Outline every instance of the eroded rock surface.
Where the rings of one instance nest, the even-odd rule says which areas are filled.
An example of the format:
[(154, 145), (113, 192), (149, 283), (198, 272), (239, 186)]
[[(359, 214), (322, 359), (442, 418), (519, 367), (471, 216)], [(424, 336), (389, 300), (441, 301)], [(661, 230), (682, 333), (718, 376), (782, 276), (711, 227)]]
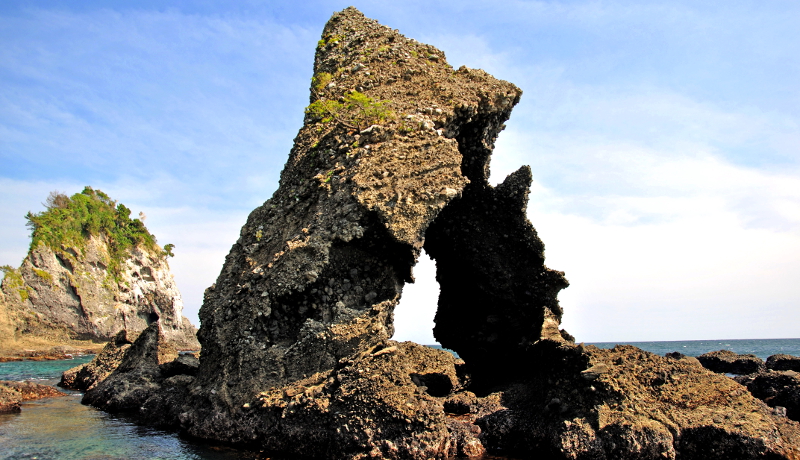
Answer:
[(534, 347), (542, 350), (537, 365), (545, 370), (520, 383), (510, 385), (502, 391), (501, 401), (505, 408), (476, 421), (483, 431), (482, 441), (490, 451), (524, 456), (536, 453), (544, 458), (597, 459), (657, 459), (796, 458), (800, 455), (800, 431), (797, 424), (774, 416), (771, 410), (731, 379), (704, 369), (691, 360), (660, 357), (631, 346), (619, 346), (609, 350), (587, 347), (541, 342)]
[[(121, 365), (86, 395), (85, 401), (103, 409), (136, 412), (146, 423), (181, 428), (193, 436), (257, 446), (267, 451), (310, 458), (363, 459), (422, 459), (501, 454), (533, 458), (582, 459), (659, 459), (800, 458), (798, 424), (778, 416), (734, 381), (700, 367), (696, 360), (659, 357), (629, 346), (606, 350), (578, 345), (559, 327), (561, 311), (555, 296), (567, 283), (562, 273), (544, 267), (544, 248), (525, 213), (532, 172), (524, 166), (495, 188), (488, 184), (489, 158), (497, 135), (522, 93), (515, 86), (477, 70), (449, 68), (440, 50), (406, 38), (349, 8), (331, 17), (318, 46), (310, 107), (273, 197), (251, 213), (214, 286), (206, 291), (199, 334), (202, 350), (199, 363), (159, 360), (159, 328), (152, 324), (124, 354)], [(465, 359), (461, 362), (445, 351), (391, 341), (393, 310), (422, 247), (436, 260), (441, 291), (435, 336)]]
[[(161, 390), (162, 375), (160, 365), (168, 363), (178, 358), (178, 354), (171, 342), (164, 334), (158, 322), (155, 322), (142, 332), (131, 345), (109, 344), (95, 360), (84, 366), (91, 375), (96, 379), (91, 383), (83, 397), (83, 402), (109, 411), (126, 411), (137, 409), (155, 393)], [(102, 375), (106, 367), (118, 359), (119, 363), (110, 374)], [(120, 360), (119, 351), (124, 351)]]
[(120, 366), (125, 353), (130, 347), (131, 343), (131, 339), (135, 339), (139, 334), (130, 334), (126, 331), (122, 330), (98, 353), (92, 361), (75, 367), (68, 370), (63, 373), (59, 386), (80, 391), (86, 391), (93, 388), (107, 377), (116, 369)]
[(734, 379), (743, 385), (757, 398), (761, 399), (771, 407), (776, 408), (784, 408), (777, 411), (793, 420), (800, 421), (800, 374), (794, 371), (770, 371), (747, 375), (738, 376)]
[[(219, 391), (209, 398), (234, 407), (266, 388), (282, 385), (334, 367), (340, 359), (384, 342), (393, 335), (392, 315), (404, 283), (412, 281), (412, 268), (421, 249), (428, 246), (432, 225), (446, 209), (449, 221), (463, 219), (466, 233), (478, 201), (499, 213), (487, 219), (515, 219), (501, 226), (513, 243), (497, 254), (498, 263), (469, 259), (487, 269), (472, 276), (477, 280), (486, 272), (495, 276), (476, 285), (471, 294), (486, 299), (497, 290), (530, 275), (529, 285), (551, 282), (550, 291), (526, 297), (527, 286), (517, 286), (500, 301), (490, 304), (469, 303), (462, 308), (484, 310), (469, 316), (477, 317), (507, 301), (510, 307), (495, 312), (501, 320), (492, 331), (475, 321), (449, 326), (470, 337), (486, 336), (476, 346), (493, 351), (514, 342), (523, 347), (539, 338), (546, 317), (557, 325), (560, 314), (554, 294), (566, 284), (561, 275), (543, 267), (542, 246), (523, 214), (531, 174), (524, 168), (496, 190), (486, 183), (492, 145), (522, 91), (479, 70), (451, 69), (440, 50), (409, 39), (350, 8), (334, 15), (326, 26), (316, 54), (311, 103), (348, 101), (353, 89), (372, 100), (366, 108), (384, 111), (386, 118), (359, 122), (359, 111), (344, 109), (330, 119), (310, 111), (298, 135), (274, 196), (250, 215), (214, 286), (208, 289), (201, 313), (203, 354), (199, 373), (202, 387)], [(483, 241), (441, 235), (432, 256), (446, 258), (453, 252), (484, 252)], [(532, 257), (513, 269), (530, 266), (514, 277), (510, 271), (495, 273), (514, 249)], [(492, 348), (498, 328), (520, 322), (520, 329), (508, 329), (502, 341)], [(468, 349), (466, 343), (449, 345), (460, 352)]]

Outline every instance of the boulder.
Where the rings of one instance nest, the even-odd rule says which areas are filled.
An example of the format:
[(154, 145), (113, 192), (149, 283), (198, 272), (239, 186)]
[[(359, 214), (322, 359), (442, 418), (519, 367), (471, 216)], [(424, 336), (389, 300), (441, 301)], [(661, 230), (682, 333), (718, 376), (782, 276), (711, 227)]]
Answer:
[(784, 354), (777, 354), (768, 357), (765, 364), (766, 368), (769, 369), (781, 371), (789, 370), (793, 371), (800, 372), (800, 357)]
[[(162, 332), (158, 322), (154, 322), (144, 330), (128, 348), (122, 352), (122, 357), (114, 370), (104, 378), (95, 382), (93, 387), (87, 389), (81, 402), (103, 409), (116, 412), (136, 410), (149, 398), (152, 392), (160, 390), (161, 373), (159, 366), (178, 358), (178, 353)], [(98, 358), (110, 361), (118, 356), (117, 352), (110, 349), (106, 356), (99, 355)], [(88, 367), (99, 368), (98, 364), (87, 363)]]
[(762, 360), (756, 356), (751, 354), (738, 354), (729, 350), (721, 350), (707, 353), (696, 357), (705, 368), (720, 373), (741, 374), (750, 374), (759, 372), (765, 368)]
[(800, 421), (800, 374), (794, 371), (768, 371), (760, 373), (742, 376), (737, 376), (735, 380), (745, 386), (757, 398), (762, 400), (771, 407), (776, 408), (780, 407), (786, 409), (779, 411), (792, 420)]

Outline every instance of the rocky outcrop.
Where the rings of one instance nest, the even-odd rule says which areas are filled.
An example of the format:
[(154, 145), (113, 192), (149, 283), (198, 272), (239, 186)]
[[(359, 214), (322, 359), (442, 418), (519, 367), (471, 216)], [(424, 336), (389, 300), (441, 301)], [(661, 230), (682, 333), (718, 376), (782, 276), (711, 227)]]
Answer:
[(769, 370), (769, 371), (748, 375), (736, 376), (735, 380), (745, 386), (757, 398), (761, 399), (771, 407), (775, 408), (781, 414), (793, 420), (800, 421), (800, 374), (794, 371), (777, 371)]
[(52, 386), (22, 381), (0, 381), (0, 414), (5, 413), (13, 413), (22, 411), (19, 403), (48, 397), (65, 396), (65, 394), (52, 387)]
[[(469, 322), (436, 326), (443, 344), (475, 358), (475, 368), (487, 367), (480, 375), (488, 379), (498, 370), (485, 355), (495, 349), (519, 359), (527, 347), (542, 336), (558, 336), (559, 309), (554, 295), (566, 284), (561, 274), (543, 266), (543, 246), (524, 215), (530, 172), (524, 167), (496, 188), (488, 185), (489, 158), (495, 139), (522, 91), (479, 70), (449, 68), (441, 51), (409, 39), (349, 8), (335, 15), (326, 26), (316, 54), (310, 107), (273, 197), (251, 213), (228, 257), (216, 284), (208, 289), (200, 314), (202, 325), (198, 335), (203, 347), (200, 377), (203, 388), (224, 388), (220, 396), (208, 396), (225, 405), (237, 406), (264, 389), (285, 384), (334, 367), (339, 360), (383, 342), (393, 335), (392, 315), (405, 283), (413, 281), (412, 268), (423, 245), (439, 261), (484, 269), (474, 274), (473, 299), (486, 299), (508, 287), (514, 287), (495, 304), (469, 303), (461, 305)], [(447, 222), (463, 221), (457, 231), (483, 236), (465, 245), (464, 236), (446, 237), (448, 228), (433, 226), (447, 209)], [(476, 258), (452, 259), (453, 252), (482, 253), (485, 241), (497, 237), (493, 262)], [(495, 234), (486, 224), (471, 228), (480, 199), (487, 200), (479, 219), (510, 219), (510, 223), (492, 222), (505, 234)], [(518, 274), (496, 269), (515, 250), (529, 259), (517, 265)], [(442, 302), (456, 302), (456, 287), (442, 278)], [(450, 344), (448, 327), (475, 341)], [(491, 277), (477, 283), (482, 273)]]
[[(561, 312), (556, 296), (567, 284), (562, 273), (544, 267), (543, 245), (525, 214), (532, 172), (525, 166), (494, 187), (487, 182), (492, 144), (522, 93), (515, 86), (475, 70), (449, 68), (441, 51), (407, 38), (349, 8), (332, 16), (317, 47), (311, 102), (274, 196), (251, 213), (215, 284), (206, 291), (199, 334), (203, 350), (196, 368), (189, 362), (158, 360), (161, 338), (155, 322), (125, 352), (119, 367), (86, 395), (84, 401), (102, 409), (137, 413), (145, 423), (180, 428), (193, 436), (249, 445), (285, 455), (343, 459), (421, 459), (490, 454), (566, 459), (613, 459), (800, 458), (798, 424), (780, 417), (735, 382), (682, 357), (662, 358), (629, 346), (606, 350), (576, 344), (559, 328)], [(441, 292), (434, 333), (443, 345), (457, 351), (463, 361), (444, 351), (391, 340), (393, 311), (423, 247), (436, 260)]]
[(116, 369), (120, 366), (125, 352), (130, 348), (131, 342), (126, 330), (122, 330), (113, 338), (93, 360), (88, 363), (71, 368), (63, 373), (59, 386), (70, 389), (80, 391), (86, 391), (93, 388), (107, 377)]
[(729, 350), (721, 350), (702, 354), (696, 358), (706, 368), (712, 371), (720, 373), (741, 374), (750, 374), (759, 372), (764, 369), (764, 362), (756, 356), (751, 354), (738, 354)]
[(525, 382), (510, 385), (501, 393), (504, 409), (478, 420), (484, 444), (490, 451), (525, 457), (537, 452), (542, 458), (619, 459), (650, 459), (797, 458), (800, 454), (800, 431), (795, 423), (773, 416), (771, 411), (734, 381), (701, 368), (692, 360), (660, 357), (631, 346), (619, 346), (609, 350), (578, 346), (541, 343), (541, 357), (536, 364), (541, 369)]
[(767, 369), (782, 371), (788, 370), (798, 372), (800, 372), (800, 357), (784, 354), (777, 354), (768, 357), (765, 363)]
[[(99, 375), (83, 396), (83, 402), (110, 411), (125, 411), (139, 408), (150, 396), (155, 391), (159, 390), (162, 379), (160, 365), (168, 363), (178, 358), (178, 354), (171, 342), (163, 333), (159, 323), (155, 322), (142, 332), (130, 347), (123, 352), (119, 363), (111, 373), (104, 377)], [(89, 369), (97, 369), (104, 363), (109, 363), (118, 359), (119, 353), (110, 345), (91, 363), (86, 364)]]
[[(33, 246), (19, 269), (5, 268), (6, 275), (2, 283), (3, 301), (10, 334), (6, 339), (24, 340), (30, 337), (42, 338), (57, 344), (70, 339), (101, 341), (111, 340), (118, 331), (125, 330), (134, 336), (159, 319), (167, 338), (181, 349), (199, 349), (194, 326), (182, 315), (183, 303), (163, 251), (141, 244), (124, 251), (124, 260), (116, 260), (112, 250), (113, 244), (104, 233), (87, 235), (77, 243), (63, 244), (56, 248), (41, 241)], [(116, 263), (115, 272), (109, 267)]]

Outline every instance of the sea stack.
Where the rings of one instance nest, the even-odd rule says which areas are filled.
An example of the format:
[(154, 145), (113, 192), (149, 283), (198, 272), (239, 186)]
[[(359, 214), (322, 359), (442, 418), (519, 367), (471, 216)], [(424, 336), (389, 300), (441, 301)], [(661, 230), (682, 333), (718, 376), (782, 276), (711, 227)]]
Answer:
[[(519, 88), (479, 70), (450, 68), (441, 50), (416, 42), (348, 7), (329, 19), (316, 51), (309, 106), (274, 196), (250, 214), (214, 285), (206, 290), (198, 336), (203, 348), (198, 367), (181, 367), (158, 361), (158, 332), (150, 329), (128, 348), (118, 369), (86, 394), (85, 401), (104, 409), (134, 411), (145, 423), (181, 428), (193, 436), (258, 447), (272, 453), (318, 459), (419, 459), (481, 456), (487, 453), (527, 458), (602, 459), (800, 458), (800, 432), (796, 423), (779, 417), (731, 379), (713, 373), (688, 360), (662, 358), (629, 346), (606, 350), (575, 344), (569, 334), (559, 329), (561, 311), (556, 294), (568, 284), (562, 273), (544, 266), (544, 247), (525, 214), (532, 171), (524, 165), (495, 188), (488, 183), (490, 158), (495, 140), (522, 94)], [(393, 311), (423, 247), (436, 261), (441, 290), (434, 332), (441, 344), (458, 352), (462, 360), (445, 351), (391, 340)]]
[(133, 339), (152, 322), (159, 322), (164, 335), (179, 349), (199, 349), (194, 327), (182, 314), (183, 306), (182, 299), (167, 261), (169, 247), (161, 248), (139, 219), (131, 219), (129, 209), (113, 200), (101, 191), (89, 187), (71, 197), (58, 193), (50, 194), (45, 211), (27, 216), (33, 234), (30, 250), (19, 268), (4, 267), (5, 275), (2, 285), (2, 301), (8, 334), (4, 341), (4, 348), (12, 347), (12, 341), (56, 345), (74, 340), (108, 342), (122, 329)]

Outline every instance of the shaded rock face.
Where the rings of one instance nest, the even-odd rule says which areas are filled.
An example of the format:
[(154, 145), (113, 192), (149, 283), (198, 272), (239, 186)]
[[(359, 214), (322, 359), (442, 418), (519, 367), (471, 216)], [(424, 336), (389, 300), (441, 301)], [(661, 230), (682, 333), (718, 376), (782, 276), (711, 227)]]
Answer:
[(780, 413), (793, 420), (800, 421), (800, 374), (794, 371), (769, 371), (756, 374), (737, 376), (735, 380), (745, 386), (757, 398), (761, 399), (771, 407), (776, 408), (784, 408)]
[[(404, 283), (413, 281), (412, 268), (423, 246), (440, 264), (440, 273), (458, 266), (454, 279), (442, 273), (441, 315), (452, 317), (460, 307), (466, 321), (439, 320), (436, 332), (444, 344), (473, 358), (475, 374), (490, 379), (498, 369), (487, 356), (504, 348), (513, 359), (524, 356), (525, 348), (543, 335), (552, 336), (561, 316), (555, 294), (567, 284), (562, 275), (543, 266), (543, 246), (524, 214), (531, 171), (524, 167), (496, 188), (488, 186), (489, 159), (495, 140), (522, 92), (514, 85), (495, 79), (482, 71), (462, 68), (454, 72), (438, 49), (413, 41), (350, 8), (334, 15), (326, 26), (315, 59), (311, 103), (346, 101), (355, 89), (373, 101), (372, 109), (387, 110), (387, 118), (358, 126), (358, 113), (344, 111), (329, 120), (310, 111), (298, 135), (274, 196), (251, 213), (214, 286), (208, 289), (202, 309), (199, 337), (203, 347), (200, 375), (203, 388), (219, 390), (213, 398), (235, 406), (265, 388), (282, 385), (334, 367), (340, 359), (382, 343), (393, 335), (392, 316)], [(489, 247), (498, 253), (485, 258), (485, 243), (500, 238)], [(529, 258), (506, 265), (515, 251)], [(463, 292), (456, 284), (459, 279), (474, 286)], [(458, 342), (455, 331), (469, 339)]]
[[(144, 402), (148, 400), (154, 392), (160, 391), (163, 378), (160, 365), (169, 363), (179, 357), (171, 342), (164, 334), (158, 322), (154, 322), (138, 336), (132, 345), (111, 343), (91, 362), (85, 365), (86, 372), (103, 367), (118, 360), (118, 363), (110, 374), (105, 375), (95, 374), (97, 378), (88, 387), (81, 402), (109, 411), (128, 411), (140, 408)], [(119, 351), (126, 347), (120, 358)]]
[(530, 169), (526, 166), (509, 176), (496, 188), (487, 184), (486, 168), (464, 165), (461, 169), (472, 173), (462, 196), (446, 207), (427, 231), (425, 249), (436, 262), (440, 294), (433, 335), (443, 346), (457, 351), (469, 365), (476, 383), (504, 381), (518, 374), (520, 361), (529, 357), (530, 347), (541, 338), (560, 340), (559, 324), (562, 311), (555, 296), (568, 284), (562, 274), (544, 267), (544, 247), (525, 214), (531, 178)]
[[(86, 394), (85, 402), (107, 410), (133, 412), (150, 424), (180, 428), (193, 436), (256, 446), (285, 455), (332, 459), (422, 459), (501, 454), (532, 458), (581, 459), (661, 459), (800, 458), (800, 430), (795, 422), (774, 416), (769, 408), (732, 380), (706, 370), (693, 359), (659, 357), (630, 346), (605, 350), (573, 344), (558, 327), (562, 313), (555, 296), (566, 284), (563, 274), (544, 267), (543, 246), (524, 214), (532, 172), (525, 166), (494, 188), (487, 183), (489, 159), (495, 139), (521, 91), (480, 71), (449, 69), (440, 50), (408, 39), (349, 8), (331, 17), (317, 49), (311, 105), (274, 196), (250, 215), (214, 286), (206, 291), (199, 338), (203, 346), (199, 364), (159, 360), (160, 335), (154, 323), (128, 348), (116, 370)], [(463, 361), (444, 351), (391, 340), (393, 310), (422, 247), (436, 260), (441, 291), (435, 333), (443, 345), (456, 349)]]
[(105, 237), (91, 236), (82, 250), (66, 247), (61, 251), (55, 251), (42, 244), (30, 251), (18, 271), (25, 285), (12, 289), (4, 278), (3, 289), (7, 303), (23, 317), (34, 315), (41, 326), (27, 331), (24, 321), (18, 324), (17, 334), (36, 334), (39, 329), (58, 331), (71, 338), (110, 341), (119, 330), (124, 329), (135, 335), (155, 321), (160, 320), (166, 336), (180, 348), (191, 349), (200, 348), (195, 336), (195, 329), (182, 314), (183, 305), (180, 293), (164, 256), (138, 247), (131, 250), (119, 280), (114, 280), (108, 273), (109, 251)]
[(788, 370), (800, 372), (800, 357), (784, 354), (776, 354), (768, 357), (765, 363), (766, 369), (779, 370)]
[(729, 350), (721, 350), (707, 353), (696, 357), (705, 368), (720, 373), (743, 374), (749, 374), (756, 373), (764, 369), (764, 362), (756, 356), (751, 354), (737, 354)]

